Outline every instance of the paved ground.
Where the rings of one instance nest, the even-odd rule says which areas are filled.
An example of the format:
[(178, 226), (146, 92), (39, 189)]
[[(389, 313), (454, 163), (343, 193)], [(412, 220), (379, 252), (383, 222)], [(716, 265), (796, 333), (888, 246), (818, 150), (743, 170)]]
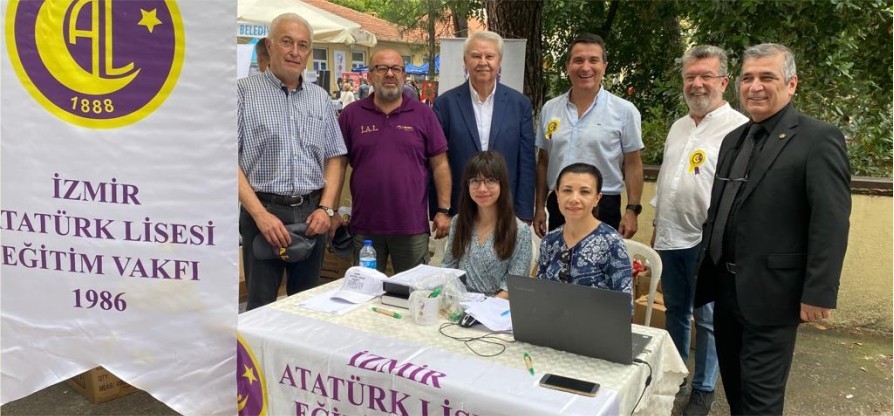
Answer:
[[(792, 415), (828, 416), (851, 415), (892, 415), (892, 338), (890, 334), (886, 335), (857, 331), (835, 330), (824, 330), (804, 324), (799, 331), (794, 358), (787, 388), (785, 414)], [(723, 392), (721, 380), (718, 379), (715, 401), (710, 415), (729, 415), (729, 409)], [(674, 416), (681, 414), (689, 397), (678, 396), (673, 411)], [(692, 373), (692, 359), (688, 365)]]
[[(818, 329), (810, 326), (803, 326), (799, 333), (794, 360), (788, 385), (786, 414), (815, 416), (866, 415), (892, 415), (892, 335), (855, 331)], [(174, 411), (144, 392), (139, 392), (94, 406), (63, 382), (24, 398), (0, 407), (0, 414), (10, 415), (177, 415)], [(711, 415), (722, 415), (730, 413), (720, 386)], [(679, 396), (673, 414), (680, 414), (687, 398)]]

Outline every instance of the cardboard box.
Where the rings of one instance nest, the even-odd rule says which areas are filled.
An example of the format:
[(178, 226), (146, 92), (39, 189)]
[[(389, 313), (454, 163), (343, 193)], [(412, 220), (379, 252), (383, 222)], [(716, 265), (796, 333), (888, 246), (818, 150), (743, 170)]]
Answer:
[[(663, 295), (657, 292), (653, 306), (650, 324), (649, 326), (657, 328), (665, 329), (665, 315), (666, 309), (663, 303)], [(634, 323), (640, 325), (644, 325), (648, 301), (647, 295), (643, 295), (636, 299), (634, 303)]]
[(132, 393), (139, 390), (123, 381), (102, 367), (97, 367), (70, 379), (67, 382), (74, 390), (83, 395), (94, 404), (100, 403), (115, 399)]
[[(641, 296), (648, 295), (651, 282), (651, 274), (648, 270), (645, 272), (641, 273), (634, 278), (634, 299), (639, 299)], [(656, 293), (663, 293), (661, 283), (659, 282)]]
[(345, 276), (347, 269), (353, 265), (351, 258), (342, 258), (326, 250), (324, 254), (323, 263), (320, 275), (322, 279), (329, 279), (327, 280), (321, 281), (321, 284), (329, 283), (327, 282), (340, 279)]
[[(653, 306), (650, 327), (665, 329), (666, 321), (666, 309), (663, 298), (663, 294), (657, 292)], [(643, 325), (645, 321), (646, 311), (648, 303), (648, 297), (645, 295), (636, 299), (634, 303), (634, 315), (633, 322), (639, 325)], [(690, 348), (695, 349), (695, 323), (691, 318), (690, 325)]]

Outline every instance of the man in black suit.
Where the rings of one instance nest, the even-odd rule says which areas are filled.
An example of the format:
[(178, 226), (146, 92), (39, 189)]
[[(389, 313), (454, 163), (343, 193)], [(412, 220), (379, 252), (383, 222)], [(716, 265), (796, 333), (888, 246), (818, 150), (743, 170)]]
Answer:
[(840, 275), (847, 243), (851, 202), (849, 165), (843, 135), (836, 127), (800, 114), (789, 104), (797, 86), (794, 57), (787, 47), (775, 43), (749, 47), (744, 53), (739, 87), (741, 104), (751, 120), (727, 135), (720, 150), (708, 219), (705, 223), (696, 297), (696, 307), (715, 300), (714, 325), (721, 376), (732, 414), (762, 415), (783, 413), (785, 390), (799, 323), (829, 318), (831, 309), (835, 308)]

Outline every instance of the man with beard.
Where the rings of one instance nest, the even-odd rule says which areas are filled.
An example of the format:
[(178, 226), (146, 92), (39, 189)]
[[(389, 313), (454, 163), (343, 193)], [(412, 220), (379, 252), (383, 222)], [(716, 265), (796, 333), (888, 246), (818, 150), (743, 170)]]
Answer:
[[(609, 92), (604, 88), (603, 79), (607, 65), (605, 43), (598, 35), (580, 34), (569, 45), (566, 73), (572, 84), (570, 91), (547, 102), (543, 107), (537, 125), (536, 145), (540, 150), (536, 168), (535, 214), (533, 224), (538, 237), (564, 224), (564, 218), (560, 212), (555, 192), (550, 192), (555, 186), (559, 172), (568, 165), (579, 162), (595, 165), (603, 175), (602, 196), (594, 213), (599, 220), (613, 227), (625, 238), (631, 238), (639, 228), (637, 220), (642, 208), (640, 204), (643, 185), (641, 121), (640, 114), (633, 104)], [(622, 210), (620, 193), (626, 189), (628, 205)], [(545, 208), (550, 212), (548, 228)]]
[[(666, 328), (674, 342), (683, 361), (688, 362), (690, 347), (690, 319), (693, 314), (693, 301), (695, 290), (695, 275), (702, 236), (702, 226), (707, 217), (718, 154), (723, 138), (731, 131), (747, 121), (746, 117), (733, 109), (724, 101), (723, 94), (729, 82), (727, 70), (727, 54), (716, 46), (702, 45), (688, 50), (682, 57), (683, 94), (690, 111), (672, 125), (665, 142), (663, 163), (658, 177), (656, 197), (652, 201), (656, 214), (652, 244), (661, 257), (663, 268), (661, 279), (666, 309)], [(692, 381), (692, 391), (683, 415), (707, 415), (713, 401), (718, 365), (714, 339), (713, 316), (713, 302), (695, 309), (696, 338), (694, 375)]]
[(355, 239), (354, 259), (356, 264), (364, 240), (372, 240), (377, 256), (377, 268), (384, 273), (390, 256), (395, 274), (428, 262), (429, 254), (428, 192), (429, 170), (433, 176), (437, 198), (437, 210), (432, 228), (436, 238), (444, 238), (449, 232), (449, 220), (451, 179), (447, 156), (447, 143), (436, 116), (430, 108), (418, 100), (407, 99), (402, 93), (406, 77), (404, 63), (399, 53), (386, 48), (377, 52), (371, 57), (369, 74), (374, 92), (368, 97), (346, 108), (338, 118), (348, 151), (348, 159), (352, 169), (350, 184), (352, 199), (352, 216), (350, 227)]

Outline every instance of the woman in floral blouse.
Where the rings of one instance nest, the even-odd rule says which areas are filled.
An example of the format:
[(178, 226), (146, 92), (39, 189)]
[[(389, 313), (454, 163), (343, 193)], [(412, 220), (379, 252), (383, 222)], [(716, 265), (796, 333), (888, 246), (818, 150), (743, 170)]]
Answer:
[(556, 192), (560, 211), (566, 218), (566, 224), (545, 235), (541, 244), (537, 278), (632, 293), (632, 274), (631, 263), (623, 239), (614, 228), (603, 223), (594, 217), (593, 212), (601, 196), (602, 175), (594, 166), (583, 163), (574, 163), (562, 169), (557, 180)]

